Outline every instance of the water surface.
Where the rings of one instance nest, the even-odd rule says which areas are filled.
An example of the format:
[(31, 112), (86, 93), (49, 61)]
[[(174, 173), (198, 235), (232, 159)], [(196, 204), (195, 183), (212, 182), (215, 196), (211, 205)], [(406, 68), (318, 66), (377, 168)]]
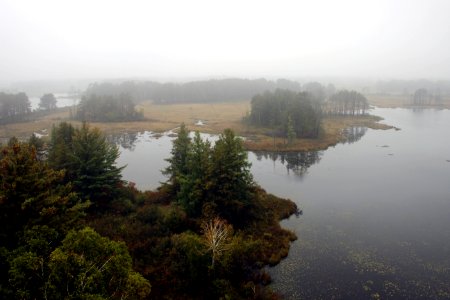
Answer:
[[(303, 215), (282, 222), (284, 226), (296, 232), (298, 240), (293, 243), (288, 257), (270, 271), (274, 280), (272, 287), (288, 299), (319, 298), (402, 299), (450, 299), (450, 110), (375, 109), (372, 113), (384, 117), (386, 123), (401, 128), (400, 132), (393, 130), (384, 131), (361, 128), (348, 129), (348, 142), (320, 152), (275, 153), (262, 152), (249, 153), (254, 178), (266, 191), (294, 200), (303, 211)], [(156, 139), (149, 133), (141, 133), (122, 142), (119, 164), (128, 164), (124, 171), (124, 178), (135, 182), (140, 189), (156, 188), (166, 178), (159, 172), (168, 165), (163, 159), (170, 156), (172, 138), (166, 135)]]

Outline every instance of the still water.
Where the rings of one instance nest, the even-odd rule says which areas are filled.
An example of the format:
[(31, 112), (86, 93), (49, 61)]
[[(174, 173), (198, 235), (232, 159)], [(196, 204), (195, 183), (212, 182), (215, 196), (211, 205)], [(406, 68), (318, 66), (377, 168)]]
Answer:
[[(347, 142), (320, 152), (276, 153), (249, 153), (249, 159), (252, 163), (252, 172), (256, 181), (269, 192), (294, 200), (303, 211), (303, 215), (283, 221), (283, 226), (296, 232), (299, 239), (292, 244), (288, 257), (269, 271), (273, 279), (272, 288), (288, 299), (343, 299), (450, 299), (450, 110), (375, 109), (372, 114), (383, 116), (386, 123), (402, 129), (385, 131), (360, 128), (349, 129)], [(119, 139), (121, 154), (118, 165), (128, 164), (124, 171), (124, 179), (135, 182), (140, 189), (155, 189), (165, 178), (160, 172), (166, 165), (164, 158), (170, 156), (172, 138), (166, 135), (156, 138), (150, 133), (124, 136)]]

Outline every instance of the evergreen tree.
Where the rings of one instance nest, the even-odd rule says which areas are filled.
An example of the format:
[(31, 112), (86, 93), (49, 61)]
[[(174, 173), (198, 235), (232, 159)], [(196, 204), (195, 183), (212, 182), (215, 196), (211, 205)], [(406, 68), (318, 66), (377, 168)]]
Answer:
[(187, 174), (179, 176), (180, 191), (178, 192), (177, 197), (178, 201), (190, 216), (198, 216), (201, 212), (202, 206), (206, 200), (206, 192), (209, 181), (209, 175), (211, 160), (211, 146), (209, 141), (203, 141), (198, 131), (196, 131), (187, 156), (187, 168), (189, 171)]
[(15, 145), (3, 148), (0, 163), (0, 237), (1, 245), (17, 246), (17, 233), (37, 225), (46, 225), (56, 229), (59, 233), (67, 230), (80, 216), (89, 203), (80, 201), (76, 194), (72, 192), (72, 185), (63, 183), (64, 171), (56, 171), (50, 168), (44, 163), (38, 160), (35, 148), (27, 144), (15, 143)]
[(79, 231), (71, 231), (63, 241), (61, 246), (51, 253), (49, 265), (50, 273), (48, 284), (48, 299), (144, 299), (150, 292), (151, 284), (139, 274), (132, 270), (132, 260), (124, 243), (112, 241), (107, 238), (102, 237), (91, 228), (86, 228)]
[(238, 224), (244, 221), (242, 218), (250, 207), (253, 195), (252, 188), (254, 185), (250, 169), (251, 164), (247, 161), (247, 153), (244, 149), (240, 138), (236, 137), (231, 129), (226, 129), (220, 136), (213, 149), (210, 175), (211, 179), (208, 189), (208, 193), (212, 200), (217, 205), (218, 213), (233, 224)]
[(165, 161), (169, 162), (169, 165), (163, 172), (164, 175), (169, 176), (169, 181), (172, 185), (175, 192), (179, 191), (179, 184), (178, 179), (184, 176), (188, 175), (189, 170), (187, 160), (188, 162), (188, 155), (190, 150), (190, 146), (191, 140), (189, 136), (189, 132), (186, 128), (184, 122), (180, 127), (177, 138), (173, 142), (173, 146), (171, 152), (171, 157)]
[(57, 127), (53, 127), (49, 152), (49, 162), (52, 167), (59, 170), (66, 169), (66, 181), (73, 182), (75, 190), (85, 199), (90, 199), (97, 208), (105, 205), (115, 197), (119, 188), (122, 183), (121, 176), (121, 170), (125, 167), (117, 167), (115, 163), (119, 155), (118, 148), (114, 145), (110, 144), (97, 128), (91, 129), (85, 122), (81, 127), (76, 129), (67, 123), (62, 123)]
[[(48, 161), (51, 167), (58, 170), (64, 169), (68, 169), (71, 162), (71, 155), (73, 151), (73, 137), (75, 132), (75, 128), (71, 124), (66, 122), (62, 122), (57, 126), (53, 126), (50, 139), (48, 157)], [(66, 174), (69, 180), (69, 172)]]
[(121, 170), (125, 167), (117, 167), (116, 163), (119, 153), (117, 146), (110, 144), (97, 128), (92, 129), (84, 122), (82, 127), (75, 130), (72, 143), (72, 152), (69, 159), (68, 171), (71, 175), (75, 189), (84, 199), (90, 199), (96, 207), (104, 207), (117, 193), (122, 183), (121, 176)]

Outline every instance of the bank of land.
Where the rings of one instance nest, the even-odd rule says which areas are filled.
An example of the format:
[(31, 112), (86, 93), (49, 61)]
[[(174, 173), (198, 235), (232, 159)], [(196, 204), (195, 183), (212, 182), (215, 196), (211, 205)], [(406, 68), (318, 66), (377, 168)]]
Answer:
[[(98, 122), (91, 124), (108, 134), (119, 134), (125, 132), (136, 132), (143, 131), (164, 132), (177, 127), (183, 122), (191, 130), (197, 130), (208, 133), (220, 133), (226, 128), (230, 128), (240, 135), (246, 138), (245, 147), (250, 150), (282, 150), (286, 151), (324, 149), (341, 141), (344, 137), (342, 133), (345, 128), (359, 126), (377, 129), (391, 129), (391, 126), (380, 123), (381, 118), (370, 115), (354, 116), (324, 117), (320, 137), (316, 139), (298, 139), (288, 147), (284, 138), (272, 138), (270, 128), (258, 128), (244, 124), (241, 119), (250, 111), (250, 101), (242, 101), (221, 103), (167, 104), (154, 104), (150, 100), (137, 105), (137, 110), (142, 111), (145, 119), (141, 121), (123, 122)], [(8, 124), (0, 126), (0, 138), (6, 139), (12, 136), (27, 138), (34, 132), (41, 133), (50, 133), (53, 124), (57, 124), (63, 121), (69, 121), (70, 113), (70, 108), (64, 108), (49, 114), (31, 122)], [(73, 125), (80, 125), (79, 121), (70, 121)], [(204, 125), (195, 125), (200, 119)]]

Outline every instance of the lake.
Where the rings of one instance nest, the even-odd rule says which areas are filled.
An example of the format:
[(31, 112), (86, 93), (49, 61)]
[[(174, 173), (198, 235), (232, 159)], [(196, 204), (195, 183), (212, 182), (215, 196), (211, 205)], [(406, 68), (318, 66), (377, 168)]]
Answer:
[[(267, 191), (276, 195), (292, 199), (303, 211), (303, 215), (283, 221), (281, 225), (294, 231), (299, 238), (291, 246), (289, 256), (278, 265), (268, 269), (273, 279), (272, 288), (288, 299), (332, 298), (375, 299), (450, 299), (450, 110), (376, 109), (370, 113), (386, 118), (384, 122), (402, 129), (385, 131), (360, 128), (348, 129), (348, 141), (320, 152), (274, 153), (249, 153), (254, 179)], [(164, 135), (157, 138), (150, 132), (119, 137), (115, 140), (120, 146), (121, 155), (118, 161), (119, 165), (128, 164), (123, 173), (124, 179), (135, 182), (139, 189), (154, 189), (166, 178), (159, 172), (168, 164), (163, 159), (170, 156), (172, 136)]]
[[(81, 98), (77, 95), (73, 95), (68, 93), (56, 93), (54, 95), (57, 101), (55, 105), (59, 108), (71, 106), (74, 106), (78, 104)], [(40, 97), (29, 97), (30, 104), (31, 108), (33, 111), (39, 109)]]

